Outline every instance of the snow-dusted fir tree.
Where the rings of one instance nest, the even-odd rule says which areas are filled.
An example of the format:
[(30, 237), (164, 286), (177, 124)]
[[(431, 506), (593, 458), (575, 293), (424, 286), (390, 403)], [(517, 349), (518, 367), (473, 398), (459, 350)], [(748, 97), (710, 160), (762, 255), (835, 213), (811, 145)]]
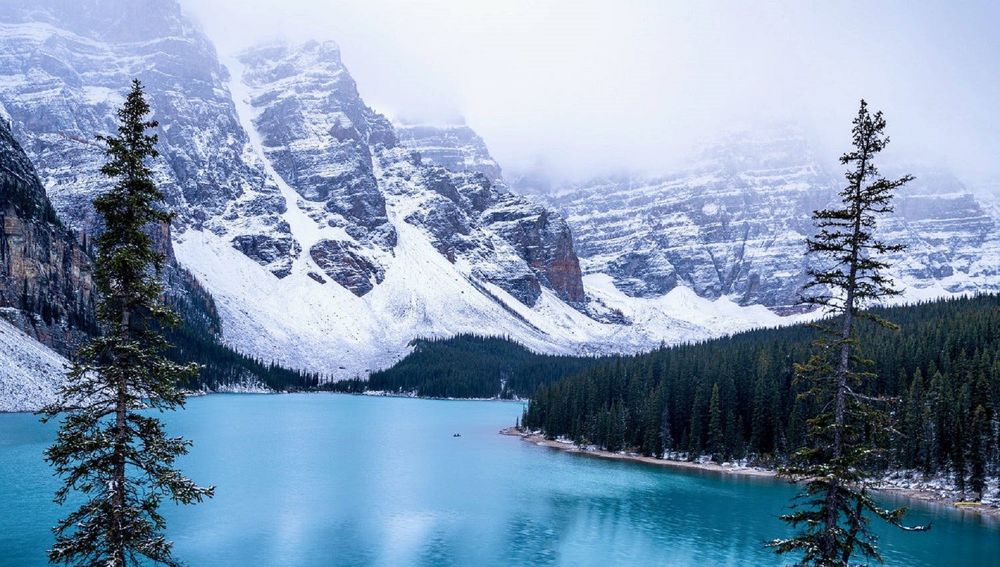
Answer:
[(162, 535), (166, 523), (157, 510), (164, 499), (187, 505), (213, 495), (213, 488), (199, 487), (174, 467), (176, 458), (186, 453), (191, 442), (167, 435), (154, 412), (174, 409), (184, 404), (184, 395), (177, 385), (197, 372), (196, 367), (175, 364), (162, 355), (168, 345), (157, 329), (176, 323), (176, 316), (162, 305), (159, 273), (164, 257), (155, 250), (150, 228), (157, 223), (169, 223), (171, 216), (160, 209), (165, 199), (155, 185), (147, 161), (157, 156), (157, 137), (146, 132), (158, 124), (145, 118), (150, 111), (140, 83), (136, 81), (118, 113), (118, 135), (98, 138), (106, 145), (107, 161), (101, 172), (115, 181), (113, 187), (93, 202), (106, 227), (96, 242), (95, 279), (100, 298), (97, 311), (102, 333), (80, 348), (57, 402), (43, 409), (45, 420), (64, 415), (55, 443), (46, 452), (46, 458), (64, 481), (55, 498), (61, 505), (73, 491), (85, 497), (82, 506), (55, 525), (56, 543), (48, 553), (51, 562), (79, 565), (123, 566), (154, 563), (177, 565), (171, 554), (172, 544)]
[(794, 453), (790, 463), (779, 472), (804, 484), (794, 511), (781, 518), (799, 531), (792, 537), (771, 542), (777, 553), (801, 553), (801, 565), (847, 566), (856, 552), (870, 559), (881, 560), (869, 523), (871, 515), (900, 527), (906, 509), (882, 509), (872, 499), (869, 492), (871, 482), (868, 470), (879, 453), (877, 438), (886, 427), (887, 416), (880, 406), (885, 401), (866, 394), (868, 383), (877, 377), (866, 369), (856, 332), (859, 322), (866, 320), (892, 329), (894, 325), (861, 309), (899, 292), (885, 273), (888, 266), (881, 256), (903, 248), (880, 241), (875, 234), (878, 216), (892, 211), (891, 201), (895, 191), (913, 178), (909, 175), (890, 181), (879, 174), (874, 160), (890, 140), (884, 133), (885, 122), (881, 112), (871, 113), (863, 99), (852, 126), (853, 149), (840, 158), (841, 163), (848, 166), (846, 187), (841, 191), (841, 207), (816, 211), (813, 216), (819, 232), (807, 242), (809, 253), (815, 256), (819, 267), (811, 271), (807, 289), (816, 290), (804, 300), (820, 307), (832, 316), (829, 323), (820, 325), (821, 334), (808, 361), (795, 367), (799, 378), (810, 381), (805, 398), (814, 412), (808, 421), (807, 445)]

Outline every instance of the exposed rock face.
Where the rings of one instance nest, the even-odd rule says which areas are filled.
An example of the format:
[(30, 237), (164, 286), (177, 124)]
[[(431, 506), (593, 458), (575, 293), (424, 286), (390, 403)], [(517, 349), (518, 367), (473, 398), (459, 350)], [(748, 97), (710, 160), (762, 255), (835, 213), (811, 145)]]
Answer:
[(0, 314), (30, 336), (64, 354), (75, 348), (86, 333), (95, 330), (93, 312), (95, 297), (89, 258), (80, 247), (72, 233), (60, 224), (30, 161), (13, 137), (5, 121), (0, 120)]
[(358, 296), (362, 296), (372, 290), (374, 286), (383, 281), (385, 273), (382, 267), (371, 262), (365, 255), (358, 253), (356, 245), (350, 242), (331, 240), (321, 240), (311, 247), (310, 255), (314, 262), (332, 279)]
[[(423, 164), (437, 165), (453, 172), (464, 172), (482, 175), (486, 179), (464, 185), (462, 206), (485, 226), (505, 239), (530, 266), (539, 282), (521, 290), (519, 297), (531, 298), (538, 293), (529, 290), (543, 286), (553, 289), (562, 300), (581, 306), (586, 299), (583, 287), (580, 268), (569, 227), (559, 214), (510, 191), (503, 180), (500, 169), (489, 153), (484, 142), (472, 129), (465, 125), (397, 125), (400, 142), (407, 147), (417, 151)], [(527, 304), (534, 304), (532, 298)]]
[[(613, 178), (596, 180), (573, 187), (557, 188), (546, 198), (565, 213), (573, 229), (585, 273), (609, 273), (618, 289), (634, 297), (657, 297), (683, 284), (707, 299), (726, 297), (742, 305), (763, 304), (781, 313), (795, 311), (810, 259), (805, 256), (805, 237), (814, 233), (811, 211), (832, 204), (843, 178), (825, 168), (800, 132), (785, 127), (767, 135), (738, 136), (705, 149), (702, 160), (690, 168), (674, 175), (654, 178)], [(918, 179), (906, 187), (896, 199), (896, 214), (883, 220), (879, 228), (886, 240), (908, 244), (907, 251), (891, 259), (897, 279), (916, 296), (934, 289), (939, 293), (998, 288), (997, 223), (958, 181), (945, 173), (915, 170)]]
[(565, 301), (575, 304), (580, 304), (585, 301), (580, 265), (574, 249), (572, 236), (568, 225), (559, 215), (541, 206), (533, 204), (523, 198), (507, 193), (499, 196), (497, 203), (481, 213), (483, 222), (512, 245), (521, 257), (526, 260), (543, 285), (552, 289)]
[(452, 171), (481, 173), (493, 183), (502, 180), (501, 168), (491, 156), (483, 139), (471, 128), (464, 124), (446, 124), (442, 125), (428, 124), (396, 123), (396, 129), (400, 142), (406, 146), (417, 151), (425, 163), (444, 167)]
[(280, 278), (286, 277), (291, 272), (291, 258), (297, 256), (301, 252), (301, 248), (297, 242), (290, 238), (277, 238), (267, 235), (255, 235), (239, 235), (233, 239), (233, 246), (247, 256), (257, 261), (262, 265), (268, 266), (273, 274)]

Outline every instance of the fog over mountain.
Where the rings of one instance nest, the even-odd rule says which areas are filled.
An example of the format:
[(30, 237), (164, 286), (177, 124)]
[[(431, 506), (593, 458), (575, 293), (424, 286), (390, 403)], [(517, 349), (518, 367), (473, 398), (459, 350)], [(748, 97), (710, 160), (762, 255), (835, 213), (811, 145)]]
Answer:
[(936, 3), (922, 2), (751, 3), (578, 0), (479, 2), (440, 0), (184, 0), (184, 7), (200, 21), (224, 55), (268, 37), (336, 39), (363, 95), (376, 109), (400, 120), (443, 122), (462, 117), (484, 137), (494, 156), (508, 172), (540, 167), (559, 176), (579, 179), (616, 171), (662, 172), (684, 163), (691, 146), (732, 129), (754, 129), (774, 121), (800, 123), (834, 160), (846, 145), (849, 122), (861, 96), (887, 113), (895, 160), (927, 162), (950, 167), (977, 186), (996, 186), (1000, 148), (1000, 83), (996, 59), (1000, 40), (991, 28), (1000, 18), (1000, 6), (991, 2)]

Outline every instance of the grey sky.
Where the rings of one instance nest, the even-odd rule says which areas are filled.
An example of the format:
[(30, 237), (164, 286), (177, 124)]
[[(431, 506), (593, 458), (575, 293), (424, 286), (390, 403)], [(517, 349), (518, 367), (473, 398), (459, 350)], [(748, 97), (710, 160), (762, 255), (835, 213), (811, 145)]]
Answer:
[(895, 151), (900, 158), (941, 161), (969, 179), (1000, 174), (1000, 33), (1000, 2), (680, 2), (623, 0), (181, 0), (187, 10), (199, 19), (225, 55), (264, 38), (335, 39), (367, 103), (390, 116), (442, 122), (460, 114), (485, 138), (494, 155), (507, 170), (543, 163), (562, 176), (579, 177), (616, 170), (661, 170), (676, 166), (692, 144), (732, 127), (784, 119), (801, 123), (835, 154), (846, 145), (850, 119), (861, 96), (886, 113)]

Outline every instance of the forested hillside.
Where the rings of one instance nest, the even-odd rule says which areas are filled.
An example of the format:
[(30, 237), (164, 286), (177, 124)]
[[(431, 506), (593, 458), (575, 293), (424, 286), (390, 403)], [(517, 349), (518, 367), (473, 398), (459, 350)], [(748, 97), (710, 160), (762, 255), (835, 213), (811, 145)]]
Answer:
[(448, 339), (423, 339), (416, 341), (414, 350), (400, 362), (389, 369), (373, 373), (368, 380), (349, 380), (327, 384), (324, 388), (338, 391), (359, 392), (367, 390), (414, 394), (426, 397), (483, 398), (501, 398), (528, 397), (540, 385), (556, 381), (591, 367), (601, 359), (537, 354), (514, 342), (503, 338), (461, 335)]
[(194, 382), (186, 386), (192, 389), (206, 389), (214, 391), (240, 391), (266, 389), (278, 391), (299, 390), (315, 387), (319, 382), (319, 375), (288, 369), (269, 361), (262, 361), (238, 352), (222, 344), (213, 336), (200, 333), (198, 329), (183, 326), (166, 331), (166, 335), (173, 348), (167, 354), (168, 358), (179, 363), (195, 362), (199, 364), (200, 371)]
[[(757, 462), (774, 463), (802, 444), (809, 402), (799, 397), (806, 387), (794, 380), (793, 363), (803, 361), (817, 330), (804, 324), (790, 327), (748, 332), (699, 344), (659, 349), (649, 354), (611, 359), (559, 382), (538, 387), (524, 416), (522, 424), (552, 437), (563, 436), (611, 450), (634, 449), (649, 456), (672, 452), (688, 456), (711, 455), (716, 460), (747, 458)], [(996, 404), (1000, 399), (1000, 296), (990, 295), (876, 310), (879, 315), (900, 325), (898, 332), (870, 326), (861, 329), (858, 341), (863, 355), (875, 361), (870, 369), (879, 377), (866, 381), (864, 395), (886, 397), (895, 431), (868, 431), (886, 450), (875, 459), (880, 467), (919, 469), (928, 474), (951, 473), (960, 489), (968, 481), (974, 491), (985, 475), (996, 474), (1000, 461)]]

